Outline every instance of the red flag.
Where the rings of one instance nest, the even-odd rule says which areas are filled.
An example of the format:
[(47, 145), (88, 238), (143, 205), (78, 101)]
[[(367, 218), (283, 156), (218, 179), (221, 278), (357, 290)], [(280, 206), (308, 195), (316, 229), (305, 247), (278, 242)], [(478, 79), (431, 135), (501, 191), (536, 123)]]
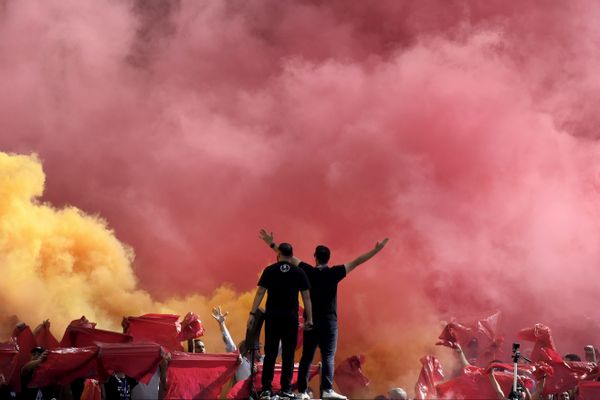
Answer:
[(36, 327), (33, 333), (36, 341), (37, 345), (46, 349), (57, 349), (60, 345), (56, 338), (53, 335), (50, 330), (50, 324), (49, 320), (45, 320), (43, 323)]
[(362, 355), (348, 357), (335, 368), (334, 379), (335, 382), (343, 393), (352, 393), (357, 390), (365, 387), (370, 384), (370, 380), (362, 373), (362, 365), (365, 361), (365, 357)]
[[(227, 399), (247, 399), (250, 394), (250, 378), (246, 379), (247, 380), (237, 382), (230, 390), (227, 395)], [(281, 388), (280, 384), (281, 374), (281, 364), (276, 364), (274, 371), (274, 378), (272, 384), (274, 392), (279, 391)], [(262, 364), (257, 364), (257, 372), (254, 378), (254, 386), (255, 390), (259, 390), (261, 388), (262, 370)], [(316, 365), (311, 365), (308, 376), (309, 381), (319, 373), (320, 367)], [(298, 366), (295, 364), (292, 379), (292, 390), (297, 389), (297, 384)]]
[(149, 343), (135, 342), (133, 343), (121, 343), (117, 344), (99, 343), (98, 362), (99, 366), (100, 380), (103, 381), (115, 372), (120, 372), (145, 384), (149, 382), (156, 370), (161, 360), (161, 346), (155, 343)]
[(545, 382), (543, 394), (546, 395), (560, 393), (574, 389), (581, 381), (596, 371), (596, 367), (594, 364), (585, 362), (575, 362), (553, 361), (549, 363), (553, 370), (553, 374), (547, 377)]
[(485, 365), (495, 358), (498, 350), (503, 341), (503, 337), (498, 335), (497, 330), (500, 317), (500, 311), (490, 316), (469, 324), (463, 324), (456, 322), (451, 322), (446, 325), (439, 337), (439, 341), (435, 344), (454, 348), (456, 343), (460, 345), (466, 357), (471, 363), (479, 365)]
[(205, 330), (202, 324), (197, 315), (189, 311), (181, 323), (181, 330), (178, 335), (179, 342), (197, 338), (204, 336)]
[(432, 356), (421, 357), (422, 368), (415, 386), (416, 400), (424, 400), (437, 397), (437, 394), (435, 385), (444, 379), (443, 370), (439, 360)]
[(34, 387), (43, 387), (52, 384), (60, 384), (65, 385), (70, 383), (77, 378), (85, 378), (98, 376), (97, 354), (99, 348), (95, 347), (66, 348), (62, 348), (49, 351), (48, 356), (35, 370), (31, 384)]
[(18, 345), (12, 340), (8, 342), (0, 343), (0, 383), (5, 382), (7, 383), (11, 381), (15, 366), (15, 363), (19, 354)]
[(534, 347), (530, 356), (530, 358), (533, 362), (542, 361), (550, 361), (547, 354), (541, 349), (550, 349), (556, 351), (556, 348), (551, 333), (550, 328), (542, 324), (538, 323), (533, 328), (525, 328), (518, 332), (518, 338), (528, 341), (534, 342)]
[(237, 362), (238, 356), (236, 353), (219, 354), (199, 354), (179, 352), (173, 352), (172, 357), (167, 370), (167, 379), (168, 385), (165, 399), (214, 399), (219, 398), (224, 384), (232, 377), (238, 366)]
[(102, 395), (101, 394), (101, 389), (98, 381), (93, 379), (86, 379), (84, 383), (84, 388), (80, 400), (101, 400)]
[(155, 342), (171, 351), (181, 351), (182, 349), (180, 341), (178, 337), (181, 331), (178, 315), (170, 314), (147, 314), (137, 317), (128, 317), (123, 321), (126, 328), (126, 333), (132, 336), (135, 341)]
[[(464, 369), (464, 374), (458, 377), (437, 385), (436, 388), (439, 399), (457, 400), (478, 399), (493, 399), (497, 398), (497, 394), (492, 387), (489, 376), (485, 373), (484, 369), (473, 366), (469, 366)], [(512, 388), (513, 376), (511, 371), (495, 371), (494, 375), (505, 395), (509, 394)], [(521, 376), (525, 386), (531, 390), (534, 382), (530, 378)]]
[(31, 330), (30, 327), (23, 323), (19, 323), (15, 328), (11, 337), (18, 343), (19, 353), (14, 362), (14, 370), (10, 384), (10, 385), (15, 391), (20, 392), (21, 388), (20, 379), (20, 370), (31, 358), (31, 351), (36, 345), (35, 339)]
[(96, 345), (96, 343), (126, 343), (132, 341), (132, 337), (121, 333), (93, 328), (73, 327), (68, 327), (62, 340), (61, 339), (60, 347), (64, 348), (71, 347), (88, 347)]
[(594, 381), (585, 381), (579, 383), (578, 388), (578, 400), (596, 400), (600, 399), (600, 382)]

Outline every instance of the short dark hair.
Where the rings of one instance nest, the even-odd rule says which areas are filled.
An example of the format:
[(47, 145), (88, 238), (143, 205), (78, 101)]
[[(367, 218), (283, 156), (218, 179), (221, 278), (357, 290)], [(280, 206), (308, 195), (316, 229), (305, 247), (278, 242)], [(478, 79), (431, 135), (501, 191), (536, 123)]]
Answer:
[(33, 348), (32, 349), (30, 353), (32, 355), (38, 355), (42, 354), (45, 350), (43, 347), (37, 346)]
[(566, 354), (563, 358), (567, 361), (574, 362), (582, 361), (579, 355), (571, 353), (570, 354)]
[(293, 255), (293, 249), (291, 244), (287, 243), (281, 243), (280, 245), (279, 243), (278, 249), (280, 254), (285, 257), (292, 257)]
[(329, 261), (330, 257), (330, 249), (327, 247), (323, 245), (318, 245), (315, 250), (315, 251), (314, 255), (317, 261), (321, 264), (325, 264)]

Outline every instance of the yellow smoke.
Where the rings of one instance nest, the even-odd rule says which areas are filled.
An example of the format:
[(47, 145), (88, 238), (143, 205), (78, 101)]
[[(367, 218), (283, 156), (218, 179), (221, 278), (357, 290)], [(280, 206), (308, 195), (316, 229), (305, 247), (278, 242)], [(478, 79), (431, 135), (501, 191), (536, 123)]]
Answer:
[[(215, 290), (210, 296), (198, 295), (169, 299), (162, 302), (154, 301), (149, 293), (139, 288), (132, 266), (134, 253), (131, 248), (119, 241), (103, 219), (70, 206), (59, 209), (40, 200), (44, 190), (45, 177), (40, 160), (35, 156), (0, 153), (0, 339), (6, 339), (18, 319), (34, 326), (48, 318), (52, 321), (52, 330), (59, 340), (67, 324), (72, 320), (84, 315), (103, 329), (120, 330), (121, 317), (149, 313), (175, 313), (183, 315), (189, 311), (197, 312), (208, 331), (204, 338), (209, 352), (223, 352), (224, 347), (218, 327), (210, 315), (212, 306), (219, 305), (231, 315), (227, 322), (231, 333), (236, 342), (243, 338), (247, 314), (253, 298), (253, 292), (239, 293), (226, 285)], [(420, 369), (419, 359), (422, 355), (436, 351), (431, 346), (434, 336), (441, 328), (433, 321), (423, 317), (432, 314), (425, 303), (413, 307), (415, 315), (407, 315), (399, 322), (388, 316), (370, 323), (369, 328), (378, 339), (375, 343), (362, 343), (354, 338), (350, 328), (341, 326), (344, 338), (339, 348), (338, 361), (355, 354), (366, 354), (365, 372), (374, 382), (364, 393), (371, 396), (386, 391), (391, 387), (404, 385), (410, 392)], [(415, 326), (403, 325), (406, 319), (420, 322)]]
[[(44, 190), (45, 177), (40, 160), (34, 155), (30, 156), (0, 153), (0, 321), (2, 338), (6, 339), (17, 318), (33, 326), (48, 318), (52, 321), (52, 330), (59, 340), (67, 324), (72, 320), (84, 315), (90, 320), (98, 322), (98, 328), (120, 330), (121, 317), (153, 312), (171, 312), (183, 314), (191, 310), (200, 315), (209, 332), (218, 329), (216, 323), (209, 321), (211, 305), (221, 304), (234, 315), (246, 315), (251, 302), (251, 294), (239, 294), (225, 287), (218, 289), (212, 297), (198, 296), (171, 300), (161, 303), (155, 302), (147, 292), (139, 288), (131, 265), (134, 258), (133, 250), (118, 240), (103, 218), (86, 214), (75, 207), (56, 208), (39, 200)], [(229, 322), (234, 339), (240, 338), (244, 331), (243, 318), (231, 318)], [(207, 346), (215, 351), (223, 351), (223, 346), (219, 334), (207, 334)]]

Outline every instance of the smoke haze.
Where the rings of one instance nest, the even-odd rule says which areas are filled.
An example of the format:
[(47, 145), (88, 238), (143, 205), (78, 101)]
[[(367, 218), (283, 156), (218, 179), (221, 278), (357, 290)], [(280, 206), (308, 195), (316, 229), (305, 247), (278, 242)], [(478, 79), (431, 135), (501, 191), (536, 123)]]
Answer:
[(0, 2), (0, 92), (0, 166), (2, 273), (0, 318), (15, 314), (33, 324), (48, 316), (59, 330), (82, 313), (106, 327), (117, 327), (122, 314), (197, 311), (207, 325), (209, 306), (220, 303), (231, 311), (232, 332), (240, 338), (258, 273), (274, 256), (257, 237), (261, 226), (274, 231), (276, 240), (293, 242), (297, 255), (309, 261), (315, 244), (324, 243), (333, 248), (332, 263), (346, 263), (389, 235), (389, 246), (341, 284), (339, 359), (359, 352), (367, 355), (366, 371), (377, 389), (414, 383), (420, 355), (431, 351), (442, 319), (479, 317), (500, 309), (508, 338), (519, 329), (539, 321), (552, 327), (560, 352), (577, 352), (594, 337), (600, 315), (596, 305), (600, 233), (598, 131), (597, 106), (600, 100), (598, 4), (592, 1), (544, 2), (544, 6), (496, 1), (245, 1), (5, 1)]

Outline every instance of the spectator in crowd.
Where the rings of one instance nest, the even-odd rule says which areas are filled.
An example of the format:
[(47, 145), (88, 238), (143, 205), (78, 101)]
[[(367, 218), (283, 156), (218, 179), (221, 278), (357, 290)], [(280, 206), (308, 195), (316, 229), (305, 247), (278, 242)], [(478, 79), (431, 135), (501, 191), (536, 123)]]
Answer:
[(205, 345), (203, 341), (199, 339), (193, 339), (192, 342), (192, 353), (206, 353), (206, 349)]
[(582, 361), (580, 356), (576, 354), (570, 353), (571, 354), (566, 354), (563, 358), (564, 361), (571, 362), (580, 362)]
[(128, 376), (121, 372), (114, 372), (102, 386), (102, 400), (132, 400), (131, 393), (132, 389), (138, 384), (138, 381)]
[(51, 386), (39, 388), (30, 386), (35, 371), (47, 357), (48, 351), (41, 347), (34, 347), (31, 351), (31, 360), (21, 368), (21, 398), (25, 400), (48, 400), (58, 398), (59, 388), (53, 385)]
[[(374, 248), (346, 264), (329, 267), (330, 249), (322, 245), (317, 246), (314, 254), (315, 268), (296, 257), (292, 257), (291, 261), (293, 265), (299, 266), (306, 274), (311, 286), (310, 294), (313, 307), (314, 325), (312, 330), (304, 334), (302, 355), (299, 366), (298, 379), (298, 390), (303, 399), (311, 398), (306, 393), (309, 369), (318, 346), (320, 350), (322, 362), (321, 379), (321, 398), (326, 399), (346, 400), (346, 396), (336, 393), (333, 388), (335, 354), (337, 346), (338, 331), (337, 316), (337, 284), (357, 267), (370, 259), (383, 249), (388, 240), (387, 238), (377, 243)], [(261, 239), (273, 249), (277, 248), (273, 235), (262, 228), (260, 232)]]
[(408, 396), (406, 392), (403, 388), (393, 388), (388, 392), (388, 396), (390, 400), (408, 400)]
[(16, 398), (16, 394), (8, 384), (4, 375), (0, 373), (0, 399), (7, 399)]
[(274, 374), (274, 369), (280, 342), (282, 350), (281, 390), (278, 397), (287, 398), (296, 398), (292, 392), (292, 379), (294, 364), (294, 356), (297, 340), (299, 322), (298, 317), (298, 294), (301, 293), (306, 315), (305, 329), (311, 329), (313, 323), (311, 302), (309, 293), (310, 285), (307, 277), (304, 271), (291, 263), (293, 255), (293, 247), (287, 243), (281, 243), (277, 248), (277, 262), (265, 268), (258, 283), (257, 291), (250, 312), (247, 328), (251, 329), (254, 325), (255, 319), (254, 317), (265, 295), (268, 295), (266, 304), (265, 321), (265, 357), (263, 362), (261, 399), (269, 400), (272, 395), (272, 382)]
[[(219, 325), (223, 340), (225, 344), (225, 348), (226, 352), (234, 352), (239, 350), (240, 355), (239, 358), (239, 366), (234, 376), (234, 383), (248, 378), (251, 374), (252, 363), (251, 362), (252, 353), (247, 347), (244, 340), (240, 342), (237, 348), (227, 328), (225, 323), (228, 313), (228, 312), (223, 313), (220, 306), (212, 308), (212, 315)], [(262, 359), (259, 349), (255, 353), (255, 362), (259, 363)]]

